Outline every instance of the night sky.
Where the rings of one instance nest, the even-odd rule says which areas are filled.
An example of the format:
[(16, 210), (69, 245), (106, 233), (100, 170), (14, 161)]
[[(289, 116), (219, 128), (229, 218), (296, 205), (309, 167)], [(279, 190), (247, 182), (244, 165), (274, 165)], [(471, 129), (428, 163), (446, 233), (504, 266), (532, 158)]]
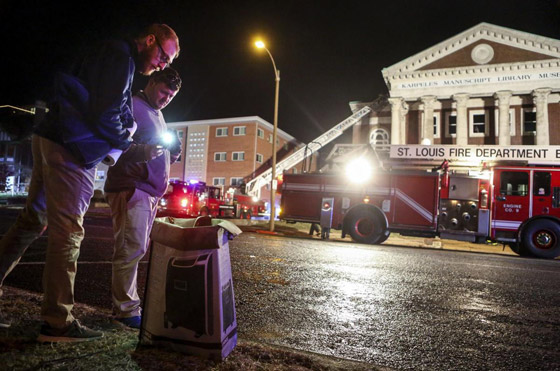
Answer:
[[(134, 31), (152, 22), (168, 23), (180, 37), (181, 55), (172, 67), (178, 70), (183, 79), (183, 88), (164, 112), (167, 122), (249, 116), (259, 116), (272, 123), (274, 103), (274, 72), (268, 55), (255, 49), (252, 45), (255, 35), (262, 35), (281, 72), (279, 127), (302, 141), (308, 142), (351, 114), (348, 101), (370, 101), (388, 92), (381, 75), (381, 70), (482, 22), (486, 22), (560, 40), (560, 1), (531, 0), (441, 1), (289, 1), (115, 1), (117, 5), (100, 1), (73, 1), (70, 6), (58, 1), (1, 1), (0, 11), (2, 84), (0, 104), (24, 105), (33, 103), (38, 99), (46, 100), (54, 72), (69, 65), (83, 48), (93, 42)], [(137, 75), (134, 89), (141, 89), (147, 80)]]

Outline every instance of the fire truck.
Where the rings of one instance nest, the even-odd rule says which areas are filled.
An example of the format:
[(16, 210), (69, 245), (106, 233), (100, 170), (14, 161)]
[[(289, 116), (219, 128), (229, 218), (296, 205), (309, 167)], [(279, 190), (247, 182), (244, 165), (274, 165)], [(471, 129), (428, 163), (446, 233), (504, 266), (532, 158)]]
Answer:
[(193, 181), (188, 182), (173, 180), (169, 182), (168, 191), (162, 197), (159, 202), (157, 216), (164, 216), (187, 217), (196, 217), (200, 215), (208, 215), (214, 217), (219, 216), (219, 207), (223, 202), (221, 196), (221, 189), (217, 187), (207, 185), (203, 182)]
[(208, 215), (214, 217), (226, 217), (249, 219), (253, 216), (261, 215), (265, 210), (264, 202), (257, 199), (232, 190), (223, 194), (220, 187), (212, 186), (208, 186), (205, 182), (195, 181), (186, 182), (172, 179), (169, 183), (168, 192), (160, 199), (157, 216), (196, 217), (202, 215)]
[(245, 219), (250, 219), (254, 216), (263, 215), (266, 211), (266, 207), (264, 202), (256, 197), (243, 194), (239, 189), (231, 188), (225, 193), (223, 202), (219, 206), (219, 217), (227, 217)]
[[(281, 219), (291, 222), (319, 223), (327, 232), (330, 228), (342, 230), (342, 238), (349, 234), (355, 242), (374, 244), (383, 243), (393, 231), (402, 235), (436, 237), (473, 242), (493, 241), (509, 245), (513, 251), (521, 255), (529, 255), (541, 258), (554, 258), (560, 256), (560, 167), (548, 165), (531, 165), (521, 162), (485, 164), (476, 167), (452, 169), (449, 161), (443, 161), (440, 166), (430, 169), (379, 167), (373, 171), (369, 180), (361, 184), (352, 183), (340, 174), (284, 174), (281, 204)], [(356, 167), (361, 173), (365, 172), (366, 166)]]

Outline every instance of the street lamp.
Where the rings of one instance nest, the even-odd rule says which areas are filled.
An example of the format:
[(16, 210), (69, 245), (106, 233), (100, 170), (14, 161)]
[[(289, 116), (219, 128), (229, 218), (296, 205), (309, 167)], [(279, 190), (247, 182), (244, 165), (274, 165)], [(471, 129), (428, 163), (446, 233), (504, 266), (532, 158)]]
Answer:
[(257, 48), (266, 50), (272, 62), (275, 74), (275, 79), (276, 83), (275, 90), (274, 124), (272, 143), (272, 158), (271, 179), (270, 204), (271, 202), (270, 211), (270, 215), (269, 228), (270, 232), (274, 232), (275, 213), (275, 197), (277, 181), (276, 180), (276, 144), (278, 120), (279, 85), (280, 81), (280, 71), (276, 67), (276, 65), (272, 55), (265, 45), (263, 41), (259, 40), (254, 43)]

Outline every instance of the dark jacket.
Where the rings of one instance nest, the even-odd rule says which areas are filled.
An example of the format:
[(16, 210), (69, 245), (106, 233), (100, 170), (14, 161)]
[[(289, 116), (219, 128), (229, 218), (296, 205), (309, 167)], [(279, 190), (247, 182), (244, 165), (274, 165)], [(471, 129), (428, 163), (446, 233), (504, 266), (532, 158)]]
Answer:
[[(181, 144), (178, 137), (174, 144), (160, 156), (149, 161), (141, 161), (145, 158), (144, 147), (140, 145), (134, 145), (121, 155), (116, 164), (109, 168), (104, 188), (104, 192), (118, 192), (133, 189), (139, 189), (155, 197), (161, 197), (166, 191), (169, 177), (170, 163), (175, 163), (181, 152)], [(133, 137), (135, 144), (150, 144), (155, 145), (160, 144), (163, 133), (168, 130), (161, 111), (150, 106), (142, 91), (134, 96), (134, 117), (137, 123), (138, 127)]]
[(89, 53), (83, 60), (78, 70), (74, 74), (58, 73), (55, 79), (54, 99), (50, 104), (50, 110), (45, 120), (38, 124), (35, 130), (36, 134), (60, 144), (68, 150), (87, 168), (91, 168), (98, 164), (112, 148), (126, 150), (132, 143), (127, 129), (133, 126), (131, 87), (135, 70), (135, 60), (138, 51), (133, 43), (124, 41), (108, 41)]

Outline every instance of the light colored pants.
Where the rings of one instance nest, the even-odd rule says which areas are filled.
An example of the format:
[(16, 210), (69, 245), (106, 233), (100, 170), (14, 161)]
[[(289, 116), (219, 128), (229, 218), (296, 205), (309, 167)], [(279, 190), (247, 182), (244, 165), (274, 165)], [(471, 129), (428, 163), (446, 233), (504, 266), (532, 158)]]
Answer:
[(113, 311), (117, 318), (141, 316), (141, 305), (137, 290), (138, 264), (147, 251), (152, 224), (156, 215), (158, 198), (154, 197), (143, 191), (138, 189), (105, 194), (111, 209), (115, 242), (112, 270), (112, 291)]
[(47, 139), (34, 135), (32, 139), (33, 163), (32, 177), (26, 205), (14, 224), (0, 242), (0, 279), (3, 280), (15, 266), (30, 244), (42, 234), (48, 224), (48, 241), (45, 267), (43, 273), (43, 283), (44, 295), (41, 313), (43, 320), (53, 327), (61, 328), (70, 324), (74, 319), (71, 313), (74, 303), (74, 284), (80, 245), (84, 237), (83, 220), (93, 194), (95, 174), (96, 168), (86, 169), (63, 147)]

